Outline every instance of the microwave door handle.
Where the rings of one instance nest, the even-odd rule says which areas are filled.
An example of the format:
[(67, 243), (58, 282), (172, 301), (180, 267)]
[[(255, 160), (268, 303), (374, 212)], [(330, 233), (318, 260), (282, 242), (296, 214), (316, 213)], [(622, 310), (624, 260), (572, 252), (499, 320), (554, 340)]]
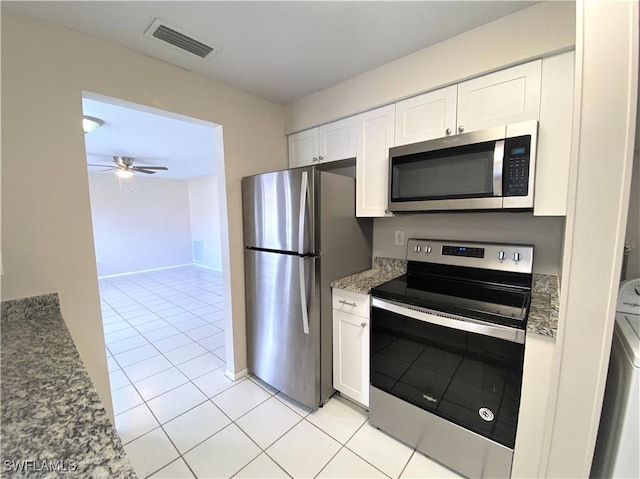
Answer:
[(493, 164), (493, 196), (502, 197), (503, 195), (502, 187), (503, 183), (503, 171), (505, 140), (500, 140), (495, 142)]

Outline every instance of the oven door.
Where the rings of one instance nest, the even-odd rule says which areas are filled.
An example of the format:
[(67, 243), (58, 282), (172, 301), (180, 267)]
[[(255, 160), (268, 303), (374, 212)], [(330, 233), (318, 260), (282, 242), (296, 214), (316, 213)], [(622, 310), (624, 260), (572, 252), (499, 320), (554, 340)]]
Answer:
[(393, 212), (429, 210), (471, 209), (502, 209), (503, 199), (503, 168), (505, 139), (505, 127), (500, 127), (471, 133), (390, 148), (390, 184), (389, 209)]
[(511, 449), (514, 445), (520, 398), (524, 349), (524, 332), (507, 327), (466, 321), (423, 311), (413, 307), (405, 308), (393, 302), (373, 298), (371, 311), (370, 378), (371, 386), (446, 420)]

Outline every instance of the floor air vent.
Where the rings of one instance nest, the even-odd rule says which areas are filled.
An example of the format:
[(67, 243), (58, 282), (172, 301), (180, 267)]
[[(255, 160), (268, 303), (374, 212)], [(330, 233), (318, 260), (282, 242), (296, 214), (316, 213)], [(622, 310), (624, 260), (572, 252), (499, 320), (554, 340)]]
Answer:
[(218, 46), (202, 42), (188, 35), (179, 29), (157, 18), (153, 22), (147, 29), (144, 34), (147, 37), (162, 41), (182, 50), (197, 56), (203, 59), (207, 59), (220, 50)]

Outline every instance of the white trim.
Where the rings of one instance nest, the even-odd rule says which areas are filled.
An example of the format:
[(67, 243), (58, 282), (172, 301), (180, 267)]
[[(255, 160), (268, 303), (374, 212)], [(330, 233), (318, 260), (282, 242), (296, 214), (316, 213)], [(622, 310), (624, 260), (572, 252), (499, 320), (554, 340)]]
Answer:
[(200, 266), (193, 263), (189, 263), (185, 264), (174, 265), (165, 267), (154, 268), (148, 269), (129, 272), (98, 276), (98, 279), (109, 278), (129, 275), (141, 273), (150, 272), (169, 269), (177, 268), (187, 266), (194, 266), (192, 265)]
[(235, 382), (236, 381), (246, 376), (248, 376), (248, 371), (247, 369), (243, 369), (237, 373), (234, 373), (229, 370), (225, 370), (225, 376)]
[(545, 453), (539, 477), (589, 477), (599, 424), (614, 326), (614, 316), (619, 284), (631, 180), (638, 87), (638, 25), (639, 11), (637, 2), (603, 2), (592, 0), (577, 1), (576, 69), (577, 79), (575, 97), (579, 101), (575, 109), (573, 151), (562, 270), (563, 274), (556, 351), (550, 387), (549, 409), (553, 424), (545, 437)]
[(222, 269), (220, 269), (205, 265), (194, 262), (193, 265), (218, 272), (222, 273)]

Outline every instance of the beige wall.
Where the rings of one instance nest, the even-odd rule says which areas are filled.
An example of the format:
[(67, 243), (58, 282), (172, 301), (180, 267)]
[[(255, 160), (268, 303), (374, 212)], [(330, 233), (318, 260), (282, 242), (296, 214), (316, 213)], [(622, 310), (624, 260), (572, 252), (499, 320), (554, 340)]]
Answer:
[(575, 43), (575, 2), (544, 2), (463, 33), (451, 39), (421, 50), (341, 83), (286, 105), (285, 112), (285, 131), (291, 133), (377, 107), (419, 93), (457, 82), (461, 80), (530, 59), (536, 58), (573, 47)]
[(111, 43), (2, 9), (2, 248), (4, 263), (2, 299), (17, 298), (58, 291), (64, 317), (96, 388), (111, 413), (111, 405), (97, 286), (83, 136), (80, 124), (82, 113), (81, 95), (84, 90), (216, 123), (223, 127), (225, 184), (228, 209), (228, 233), (221, 242), (230, 251), (229, 268), (223, 265), (232, 289), (225, 296), (232, 306), (234, 343), (232, 363), (236, 372), (245, 368), (246, 356), (244, 332), (244, 292), (240, 180), (242, 176), (286, 167), (286, 145), (283, 133), (283, 111), (281, 107), (238, 90), (223, 83), (194, 74)]
[[(564, 227), (564, 218), (554, 217), (535, 217), (530, 213), (462, 213), (452, 214), (443, 213), (437, 214), (402, 215), (386, 218), (375, 218), (374, 223), (373, 255), (406, 259), (406, 239), (411, 238), (447, 239), (456, 240), (519, 243), (535, 245), (534, 260), (534, 271), (538, 273), (558, 275), (561, 258), (560, 246), (562, 242)], [(399, 230), (405, 232), (405, 246), (395, 246), (395, 232)]]
[(127, 179), (120, 179), (112, 172), (106, 173), (92, 173), (88, 174), (95, 254), (101, 258), (97, 265), (98, 276), (127, 273), (157, 268), (188, 264), (193, 263), (189, 192), (187, 181), (173, 179), (149, 177), (137, 175)]

